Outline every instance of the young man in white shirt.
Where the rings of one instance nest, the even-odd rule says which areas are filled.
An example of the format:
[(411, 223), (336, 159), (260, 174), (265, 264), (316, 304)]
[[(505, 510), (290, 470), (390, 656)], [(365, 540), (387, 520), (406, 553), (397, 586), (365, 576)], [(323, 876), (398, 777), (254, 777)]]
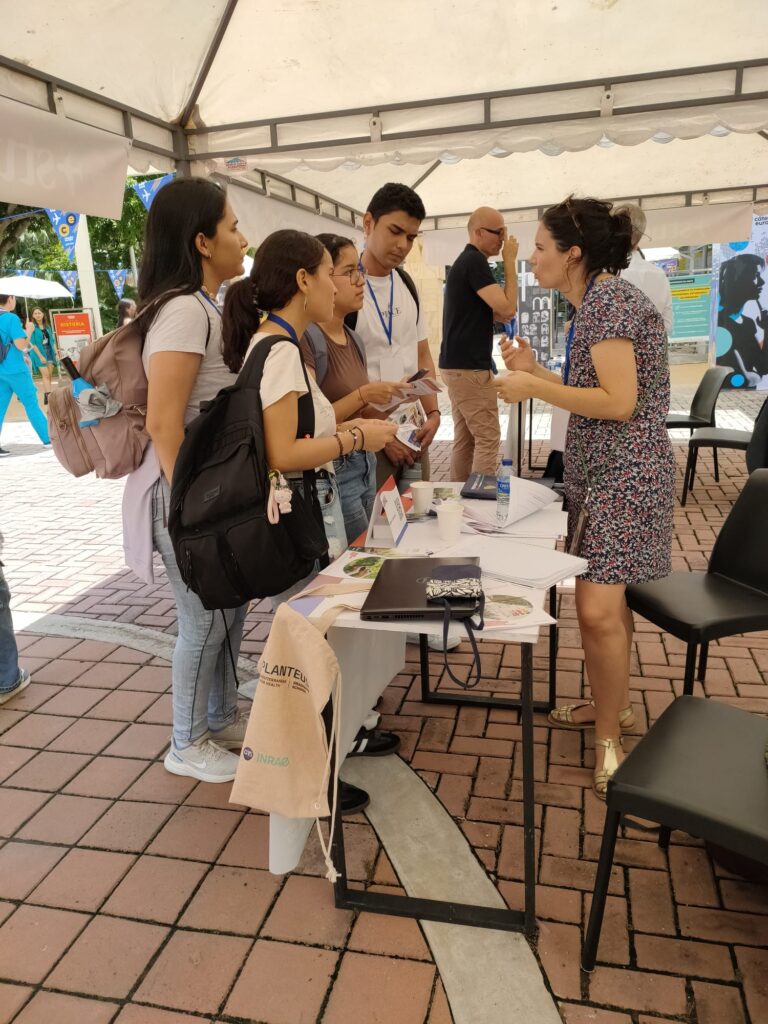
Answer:
[[(357, 315), (354, 326), (365, 346), (370, 380), (399, 380), (412, 376), (422, 369), (434, 380), (436, 373), (424, 326), (420, 318), (416, 289), (410, 277), (400, 268), (411, 250), (425, 215), (423, 203), (413, 189), (398, 183), (388, 183), (378, 190), (371, 199), (364, 218), (365, 246), (361, 259), (362, 267), (367, 275), (364, 305)], [(396, 439), (377, 454), (377, 487), (392, 474), (398, 482), (405, 467), (420, 462), (422, 479), (429, 479), (428, 449), (439, 426), (440, 416), (436, 397), (430, 395), (420, 399), (426, 420), (416, 436), (421, 446), (420, 455)]]
[(647, 219), (641, 207), (635, 204), (627, 204), (621, 208), (629, 213), (632, 224), (632, 244), (633, 252), (629, 266), (621, 272), (621, 277), (634, 285), (646, 294), (656, 307), (662, 317), (667, 334), (671, 332), (673, 325), (673, 313), (671, 289), (668, 278), (662, 269), (644, 258), (639, 251), (639, 246), (646, 229)]

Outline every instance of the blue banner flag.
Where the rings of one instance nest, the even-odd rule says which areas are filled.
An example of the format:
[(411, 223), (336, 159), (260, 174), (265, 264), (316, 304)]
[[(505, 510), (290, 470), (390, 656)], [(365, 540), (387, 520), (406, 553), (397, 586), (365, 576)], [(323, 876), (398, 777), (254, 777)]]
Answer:
[(23, 276), (27, 277), (34, 276), (34, 269), (15, 269), (15, 276)]
[(75, 246), (79, 224), (80, 213), (68, 212), (46, 208), (46, 212), (56, 232), (57, 237), (63, 248), (70, 263), (72, 262), (75, 254)]
[(134, 183), (132, 187), (143, 203), (148, 211), (152, 202), (158, 191), (165, 185), (172, 181), (175, 175), (172, 172), (163, 176), (146, 181)]
[(77, 290), (78, 272), (73, 270), (66, 270), (58, 272), (65, 286), (71, 294), (73, 301)]
[(119, 300), (122, 298), (126, 281), (127, 273), (127, 269), (113, 269), (107, 271), (115, 291)]

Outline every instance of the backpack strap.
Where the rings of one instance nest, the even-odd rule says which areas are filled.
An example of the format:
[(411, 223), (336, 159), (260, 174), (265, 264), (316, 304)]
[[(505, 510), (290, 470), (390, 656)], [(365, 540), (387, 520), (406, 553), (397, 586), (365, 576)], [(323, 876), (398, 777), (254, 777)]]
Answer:
[[(420, 317), (420, 301), (417, 288), (410, 274), (401, 267), (395, 267), (396, 272), (404, 283), (416, 306), (417, 316)], [(353, 333), (357, 324), (358, 312), (354, 311), (348, 314), (344, 319), (344, 323)]]
[(321, 386), (328, 369), (328, 360), (327, 341), (324, 333), (318, 325), (314, 323), (310, 323), (307, 327), (304, 336), (308, 339), (314, 354), (315, 360), (315, 376), (317, 383)]
[(195, 296), (202, 307), (206, 320), (206, 333), (205, 348), (207, 349), (210, 338), (211, 324), (209, 315), (205, 305), (205, 300), (200, 296), (198, 292), (194, 292)]

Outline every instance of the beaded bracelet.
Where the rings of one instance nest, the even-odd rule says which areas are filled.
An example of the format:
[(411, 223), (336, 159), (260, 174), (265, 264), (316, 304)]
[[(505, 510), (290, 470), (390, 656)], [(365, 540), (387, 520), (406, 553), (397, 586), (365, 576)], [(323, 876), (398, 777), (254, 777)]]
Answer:
[(360, 435), (360, 451), (363, 451), (365, 448), (365, 436), (363, 431), (361, 427), (355, 428), (359, 431)]
[(339, 459), (343, 458), (344, 454), (342, 441), (338, 433), (334, 433), (334, 437), (338, 445), (339, 451)]

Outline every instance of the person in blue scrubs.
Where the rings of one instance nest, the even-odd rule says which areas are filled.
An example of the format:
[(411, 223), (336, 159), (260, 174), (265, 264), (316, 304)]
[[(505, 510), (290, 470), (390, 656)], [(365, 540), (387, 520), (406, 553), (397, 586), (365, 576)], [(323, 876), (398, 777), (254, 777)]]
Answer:
[[(29, 339), (34, 325), (29, 321), (26, 332), (14, 311), (16, 302), (15, 296), (0, 295), (0, 432), (12, 397), (16, 395), (24, 408), (30, 422), (44, 445), (50, 444), (47, 421), (38, 403), (38, 398), (31, 371), (23, 355), (30, 347)], [(0, 457), (10, 454), (7, 450), (0, 448)]]

